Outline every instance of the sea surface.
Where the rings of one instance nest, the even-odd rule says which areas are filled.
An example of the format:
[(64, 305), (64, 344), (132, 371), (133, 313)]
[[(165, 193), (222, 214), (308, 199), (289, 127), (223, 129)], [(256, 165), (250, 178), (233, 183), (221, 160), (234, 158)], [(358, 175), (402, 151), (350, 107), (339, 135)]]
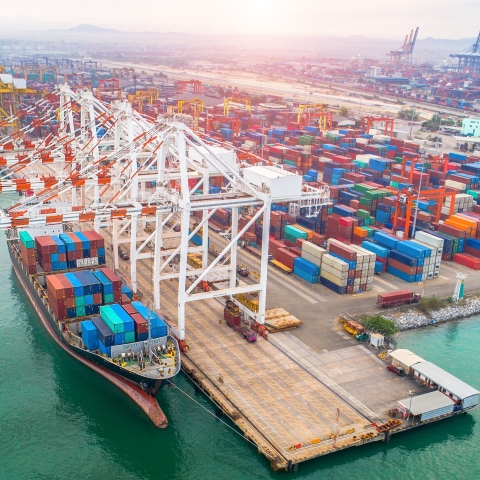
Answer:
[[(143, 413), (125, 395), (94, 372), (72, 358), (52, 340), (45, 330), (16, 278), (10, 263), (4, 233), (0, 233), (0, 480), (15, 479), (116, 479), (254, 479), (281, 478), (304, 479), (451, 479), (480, 478), (480, 414), (478, 410), (394, 436), (389, 444), (380, 442), (344, 451), (300, 465), (296, 473), (273, 472), (267, 460), (231, 428), (213, 416), (214, 409), (204, 396), (195, 392), (191, 383), (181, 373), (174, 381), (182, 391), (174, 387), (161, 389), (158, 399), (170, 423), (166, 430), (156, 430)], [(408, 348), (479, 388), (480, 384), (480, 317), (402, 334), (397, 346)]]

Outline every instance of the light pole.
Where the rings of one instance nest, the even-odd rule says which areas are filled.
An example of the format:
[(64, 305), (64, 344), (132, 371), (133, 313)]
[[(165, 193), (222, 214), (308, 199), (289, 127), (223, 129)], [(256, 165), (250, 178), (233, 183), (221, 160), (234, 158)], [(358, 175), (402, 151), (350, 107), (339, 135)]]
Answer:
[(409, 410), (409, 414), (407, 420), (407, 427), (410, 419), (411, 411), (412, 400), (412, 396), (414, 392), (413, 391), (409, 389), (410, 403)]
[(414, 106), (411, 106), (412, 116), (411, 115), (410, 132), (409, 139), (412, 140), (412, 136), (413, 122), (415, 111), (413, 107)]

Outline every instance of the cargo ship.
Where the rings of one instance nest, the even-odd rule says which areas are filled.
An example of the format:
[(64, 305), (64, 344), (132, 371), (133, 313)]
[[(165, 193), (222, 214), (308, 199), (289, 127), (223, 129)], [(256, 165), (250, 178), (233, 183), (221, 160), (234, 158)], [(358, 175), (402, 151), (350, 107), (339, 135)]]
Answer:
[(16, 275), (48, 332), (57, 343), (75, 358), (107, 379), (119, 388), (138, 404), (158, 428), (166, 427), (168, 422), (156, 399), (157, 392), (170, 379), (179, 373), (181, 366), (180, 352), (177, 340), (169, 334), (167, 325), (160, 316), (135, 299), (130, 289), (114, 272), (105, 266), (105, 250), (103, 237), (93, 231), (62, 233), (55, 235), (35, 235), (35, 231), (21, 230), (8, 230), (7, 235), (8, 249)]

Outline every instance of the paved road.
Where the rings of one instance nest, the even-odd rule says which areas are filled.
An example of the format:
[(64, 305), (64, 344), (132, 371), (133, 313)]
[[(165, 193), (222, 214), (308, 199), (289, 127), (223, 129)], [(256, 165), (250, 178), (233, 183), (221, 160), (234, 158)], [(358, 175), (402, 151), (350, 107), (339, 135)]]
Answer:
[[(320, 284), (310, 284), (296, 276), (283, 274), (273, 267), (268, 268), (267, 308), (282, 307), (303, 321), (303, 326), (290, 332), (317, 352), (334, 351), (355, 343), (338, 325), (337, 319), (340, 312), (345, 310), (366, 311), (377, 311), (375, 304), (379, 293), (409, 289), (421, 294), (423, 286), (417, 283), (409, 284), (390, 274), (386, 273), (374, 276), (374, 289), (359, 296), (347, 295), (339, 295)], [(453, 262), (442, 262), (439, 278), (428, 280), (425, 287), (425, 295), (437, 295), (446, 292), (453, 293), (456, 282), (456, 272), (467, 272), (466, 291), (480, 290), (480, 271), (474, 271)], [(259, 259), (244, 250), (239, 250), (239, 262), (247, 265), (251, 271), (260, 271)], [(226, 245), (225, 239), (210, 231), (211, 242), (220, 247)]]

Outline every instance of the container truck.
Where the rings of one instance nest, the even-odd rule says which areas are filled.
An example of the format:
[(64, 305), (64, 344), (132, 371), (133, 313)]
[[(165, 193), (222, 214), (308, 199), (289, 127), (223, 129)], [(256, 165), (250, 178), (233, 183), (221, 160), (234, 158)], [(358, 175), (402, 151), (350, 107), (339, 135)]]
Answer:
[(257, 339), (255, 332), (251, 330), (248, 326), (242, 324), (240, 316), (240, 309), (235, 303), (230, 300), (228, 300), (224, 309), (224, 318), (226, 321), (228, 326), (239, 333), (249, 342), (255, 342)]
[(391, 292), (387, 293), (379, 294), (377, 300), (377, 306), (380, 308), (386, 308), (394, 306), (398, 306), (404, 304), (418, 303), (421, 299), (421, 295), (415, 293), (409, 290), (400, 290), (402, 291)]

